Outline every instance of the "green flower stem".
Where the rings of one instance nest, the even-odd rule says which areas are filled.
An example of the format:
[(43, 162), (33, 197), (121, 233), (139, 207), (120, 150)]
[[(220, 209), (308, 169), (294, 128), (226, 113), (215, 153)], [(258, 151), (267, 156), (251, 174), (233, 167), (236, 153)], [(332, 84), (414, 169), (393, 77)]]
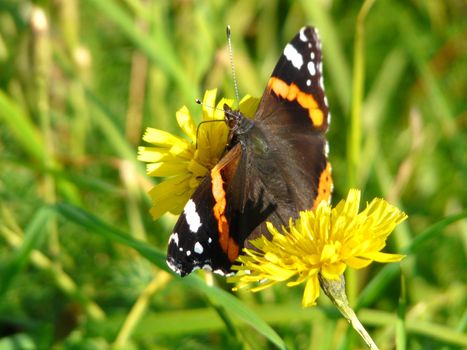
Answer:
[(353, 80), (352, 93), (352, 104), (350, 126), (348, 138), (348, 146), (347, 150), (349, 187), (354, 187), (358, 186), (358, 167), (360, 159), (361, 145), (361, 117), (365, 74), (364, 64), (365, 66), (364, 51), (364, 20), (375, 0), (366, 0), (363, 4), (357, 17), (354, 50)]
[(372, 339), (357, 317), (354, 311), (349, 305), (345, 290), (345, 280), (343, 274), (340, 279), (336, 281), (332, 280), (328, 280), (319, 275), (320, 285), (324, 292), (347, 320), (362, 338), (371, 350), (379, 350), (377, 346)]
[[(362, 107), (364, 87), (365, 71), (364, 40), (364, 22), (365, 18), (373, 4), (375, 0), (365, 0), (359, 12), (356, 23), (354, 49), (353, 79), (352, 80), (352, 92), (351, 115), (349, 133), (347, 139), (347, 169), (348, 187), (351, 188), (359, 187), (359, 169), (361, 149), (361, 125)], [(350, 301), (353, 305), (357, 298), (358, 281), (357, 280), (358, 275), (356, 271), (351, 270), (347, 272), (349, 296)]]
[(152, 297), (160, 288), (165, 286), (172, 276), (164, 271), (160, 270), (154, 278), (143, 291), (128, 314), (123, 325), (122, 326), (113, 345), (113, 349), (124, 349), (127, 345), (128, 340), (140, 320), (144, 314)]
[(399, 299), (398, 315), (396, 325), (396, 349), (401, 350), (406, 350), (407, 345), (406, 324), (406, 311), (407, 307), (406, 292), (405, 281), (404, 276), (401, 276), (401, 291)]

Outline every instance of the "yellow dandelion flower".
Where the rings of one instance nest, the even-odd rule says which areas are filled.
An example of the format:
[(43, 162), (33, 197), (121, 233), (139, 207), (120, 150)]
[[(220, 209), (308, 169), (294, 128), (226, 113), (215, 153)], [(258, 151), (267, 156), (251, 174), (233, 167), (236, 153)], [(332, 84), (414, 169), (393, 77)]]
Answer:
[[(406, 219), (406, 214), (382, 199), (373, 199), (363, 211), (359, 213), (360, 191), (351, 189), (346, 200), (341, 201), (334, 209), (323, 200), (315, 211), (302, 211), (296, 221), (290, 221), (288, 229), (283, 227), (281, 232), (268, 222), (267, 227), (272, 236), (272, 240), (262, 237), (250, 242), (256, 249), (244, 249), (244, 254), (237, 259), (242, 264), (234, 267), (239, 272), (228, 281), (238, 283), (236, 289), (248, 286), (254, 291), (261, 290), (279, 282), (286, 281), (288, 286), (294, 286), (306, 282), (302, 303), (305, 308), (315, 304), (320, 292), (319, 278), (334, 281), (339, 281), (347, 266), (358, 269), (368, 266), (373, 261), (386, 263), (399, 261), (405, 256), (381, 252), (389, 235), (399, 223)], [(251, 283), (259, 283), (251, 288)]]
[[(138, 160), (147, 162), (147, 175), (166, 179), (154, 186), (149, 192), (153, 205), (150, 211), (155, 220), (167, 212), (179, 214), (188, 200), (203, 178), (217, 163), (224, 154), (229, 130), (225, 123), (221, 122), (215, 123), (209, 122), (213, 120), (224, 120), (223, 104), (232, 105), (234, 100), (222, 98), (216, 105), (216, 99), (217, 89), (207, 90), (203, 98), (202, 115), (202, 122), (208, 122), (196, 127), (188, 107), (184, 106), (176, 112), (176, 118), (178, 125), (187, 138), (180, 137), (155, 128), (147, 128), (142, 140), (152, 145), (138, 147)], [(259, 101), (247, 95), (242, 100), (239, 107), (243, 114), (250, 117), (254, 115)]]

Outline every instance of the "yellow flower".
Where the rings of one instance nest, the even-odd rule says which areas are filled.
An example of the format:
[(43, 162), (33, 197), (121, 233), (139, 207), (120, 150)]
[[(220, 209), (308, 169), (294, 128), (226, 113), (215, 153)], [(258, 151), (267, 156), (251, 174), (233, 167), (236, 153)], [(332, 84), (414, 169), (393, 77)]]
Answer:
[(250, 242), (256, 249), (244, 249), (244, 254), (237, 259), (241, 264), (234, 267), (239, 272), (227, 281), (239, 283), (235, 289), (248, 286), (252, 283), (259, 282), (256, 286), (250, 287), (252, 291), (258, 291), (274, 284), (294, 278), (286, 286), (293, 286), (306, 282), (302, 304), (306, 307), (314, 305), (319, 295), (320, 288), (319, 277), (329, 280), (338, 280), (348, 266), (359, 270), (374, 261), (387, 263), (399, 261), (405, 256), (397, 254), (382, 253), (387, 238), (397, 224), (406, 219), (406, 214), (382, 199), (373, 199), (363, 211), (359, 213), (360, 191), (350, 190), (346, 200), (341, 201), (334, 209), (323, 200), (315, 211), (302, 211), (294, 224), (291, 219), (288, 229), (282, 227), (283, 234), (270, 223), (266, 225), (273, 238), (269, 240), (264, 236)]
[[(224, 120), (223, 104), (232, 106), (233, 100), (223, 98), (216, 104), (216, 89), (206, 91), (203, 99), (202, 114), (202, 122), (207, 122), (196, 126), (187, 107), (183, 107), (176, 112), (177, 123), (188, 139), (180, 137), (159, 129), (147, 128), (142, 140), (153, 145), (148, 147), (142, 146), (138, 147), (138, 159), (147, 163), (147, 175), (166, 178), (161, 182), (154, 186), (149, 192), (153, 205), (150, 211), (155, 220), (167, 212), (179, 214), (188, 200), (203, 178), (217, 163), (224, 154), (229, 130), (224, 122), (208, 122), (213, 120)], [(243, 114), (250, 117), (254, 115), (259, 101), (247, 95), (242, 100), (239, 107)]]

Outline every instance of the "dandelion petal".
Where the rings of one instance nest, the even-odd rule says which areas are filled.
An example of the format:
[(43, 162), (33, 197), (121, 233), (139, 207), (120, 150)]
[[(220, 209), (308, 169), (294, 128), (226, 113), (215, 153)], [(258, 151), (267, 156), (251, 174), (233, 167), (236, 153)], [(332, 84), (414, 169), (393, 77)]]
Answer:
[(196, 127), (190, 114), (189, 111), (185, 105), (184, 107), (177, 111), (176, 116), (177, 122), (179, 126), (182, 130), (192, 141), (192, 142), (196, 142)]

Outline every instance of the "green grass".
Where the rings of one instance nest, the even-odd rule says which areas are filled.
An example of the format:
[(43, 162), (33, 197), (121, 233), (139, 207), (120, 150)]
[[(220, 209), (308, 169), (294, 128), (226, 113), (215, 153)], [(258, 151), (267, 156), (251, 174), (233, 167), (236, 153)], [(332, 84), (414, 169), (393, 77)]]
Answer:
[[(183, 279), (169, 274), (164, 260), (167, 239), (176, 218), (168, 215), (153, 223), (148, 212), (150, 205), (146, 192), (152, 180), (145, 175), (144, 166), (136, 161), (136, 150), (145, 127), (150, 126), (178, 133), (174, 112), (184, 104), (199, 118), (200, 108), (194, 102), (206, 89), (217, 88), (222, 96), (234, 97), (224, 27), (231, 24), (239, 93), (260, 96), (284, 44), (306, 23), (319, 27), (323, 45), (325, 84), (333, 121), (328, 135), (335, 184), (334, 203), (345, 196), (350, 186), (361, 188), (364, 201), (383, 196), (410, 215), (391, 237), (387, 251), (408, 254), (402, 264), (377, 265), (348, 275), (348, 293), (360, 319), (381, 349), (458, 349), (467, 348), (466, 277), (467, 217), (466, 110), (465, 96), (467, 71), (465, 6), (459, 1), (374, 1), (365, 16), (359, 15), (363, 2), (327, 1), (161, 1), (109, 0), (27, 1), (3, 0), (0, 7), (0, 349), (32, 349), (364, 349), (364, 345), (323, 295), (315, 308), (301, 309), (302, 286), (291, 289), (281, 285), (254, 295), (243, 291), (233, 294), (221, 277), (208, 286), (209, 276), (195, 274)], [(49, 30), (41, 29), (37, 10), (44, 10)]]

